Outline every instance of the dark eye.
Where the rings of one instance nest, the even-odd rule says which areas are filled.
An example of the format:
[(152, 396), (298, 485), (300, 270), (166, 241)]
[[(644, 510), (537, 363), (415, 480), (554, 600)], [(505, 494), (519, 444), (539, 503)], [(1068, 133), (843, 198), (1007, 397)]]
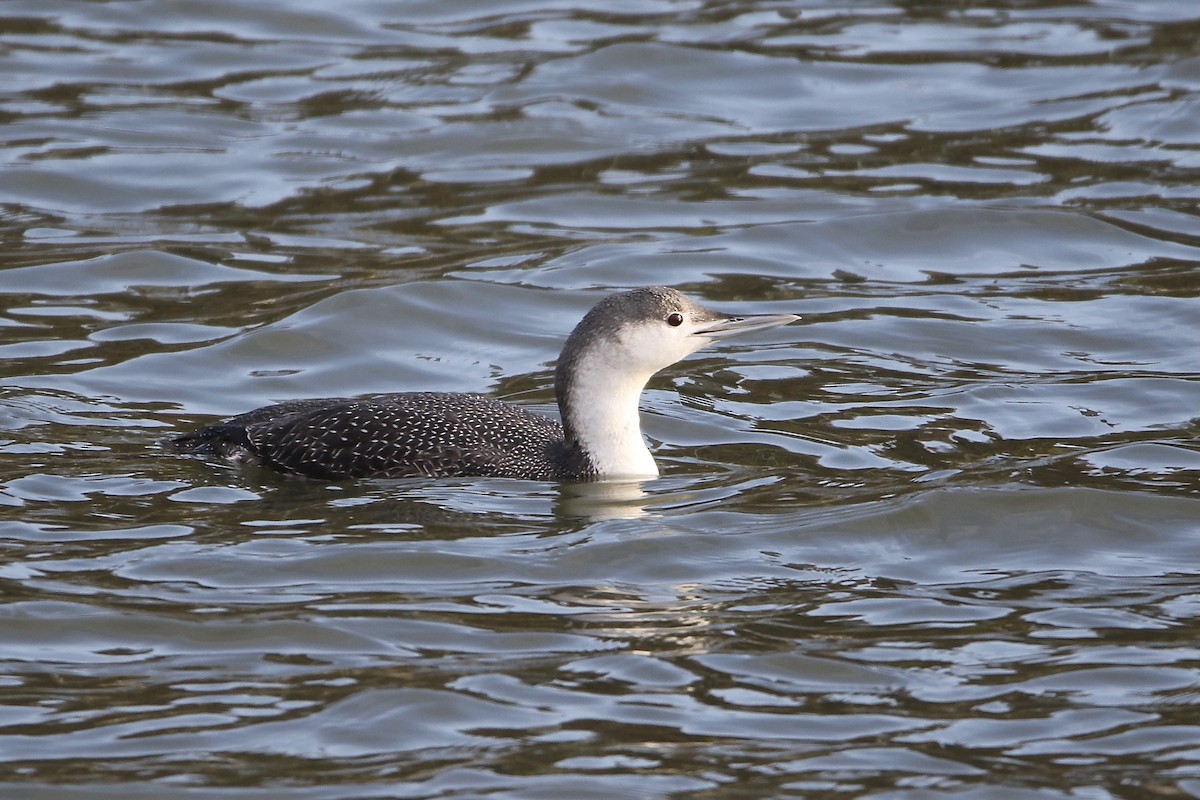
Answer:
[(667, 324), (673, 327), (677, 327), (682, 324), (684, 320), (684, 316), (678, 312), (671, 312), (666, 318)]

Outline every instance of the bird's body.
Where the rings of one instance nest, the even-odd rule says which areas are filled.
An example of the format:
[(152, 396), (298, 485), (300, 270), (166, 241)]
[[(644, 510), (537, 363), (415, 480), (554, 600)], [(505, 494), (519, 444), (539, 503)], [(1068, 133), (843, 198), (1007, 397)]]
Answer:
[(512, 404), (476, 395), (455, 393), (414, 392), (365, 397), (291, 401), (261, 408), (175, 440), (183, 449), (210, 453), (231, 461), (244, 462), (317, 478), (490, 476), (544, 480), (559, 480), (588, 477), (588, 464), (570, 458), (560, 422)]
[(260, 408), (173, 440), (181, 450), (318, 478), (487, 476), (559, 481), (621, 476), (648, 477), (658, 473), (641, 433), (637, 399), (651, 375), (711, 341), (733, 334), (783, 325), (797, 318), (791, 314), (733, 317), (708, 310), (671, 289), (651, 287), (613, 295), (602, 301), (585, 316), (566, 341), (556, 369), (556, 391), (562, 422), (502, 401), (469, 394), (416, 392), (365, 397), (294, 400)]

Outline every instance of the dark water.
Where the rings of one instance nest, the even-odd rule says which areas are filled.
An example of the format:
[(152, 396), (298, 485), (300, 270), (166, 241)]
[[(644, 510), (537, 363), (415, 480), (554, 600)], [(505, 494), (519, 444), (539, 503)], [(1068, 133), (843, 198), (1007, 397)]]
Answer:
[[(281, 2), (9, 0), (0, 7), (0, 485), (0, 796), (7, 798), (885, 798), (1200, 798), (1200, 9), (1190, 2), (830, 3)], [(165, 435), (276, 399), (425, 388), (485, 392), (550, 410), (552, 366), (562, 335), (608, 290), (668, 283), (718, 307), (805, 315), (802, 323), (731, 342), (666, 370), (644, 398), (645, 419), (664, 477), (640, 484), (556, 485), (497, 480), (320, 484), (174, 457), (158, 446)]]

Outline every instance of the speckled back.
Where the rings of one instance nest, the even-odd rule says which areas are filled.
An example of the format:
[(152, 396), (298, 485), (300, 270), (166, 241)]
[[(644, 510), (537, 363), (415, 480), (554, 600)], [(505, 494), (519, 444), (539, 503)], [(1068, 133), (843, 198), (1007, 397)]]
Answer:
[(492, 476), (540, 480), (582, 479), (592, 476), (585, 457), (569, 450), (563, 441), (562, 427), (557, 421), (496, 400), (469, 394), (421, 392), (383, 395), (360, 399), (300, 400), (257, 409), (175, 441), (180, 448), (319, 478)]

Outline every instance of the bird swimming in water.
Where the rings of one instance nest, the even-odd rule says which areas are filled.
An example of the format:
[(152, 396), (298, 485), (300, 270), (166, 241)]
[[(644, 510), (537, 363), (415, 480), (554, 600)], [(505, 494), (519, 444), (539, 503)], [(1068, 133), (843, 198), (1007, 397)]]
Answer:
[(731, 315), (710, 310), (669, 287), (647, 287), (610, 295), (594, 306), (568, 336), (555, 367), (555, 391), (562, 422), (495, 399), (460, 393), (412, 392), (365, 397), (294, 400), (267, 406), (172, 440), (181, 451), (259, 465), (283, 472), (319, 478), (492, 476), (534, 480), (575, 481), (614, 477), (646, 478), (659, 475), (640, 429), (639, 397), (653, 374), (707, 345), (730, 336), (785, 325), (800, 318), (792, 314)]

